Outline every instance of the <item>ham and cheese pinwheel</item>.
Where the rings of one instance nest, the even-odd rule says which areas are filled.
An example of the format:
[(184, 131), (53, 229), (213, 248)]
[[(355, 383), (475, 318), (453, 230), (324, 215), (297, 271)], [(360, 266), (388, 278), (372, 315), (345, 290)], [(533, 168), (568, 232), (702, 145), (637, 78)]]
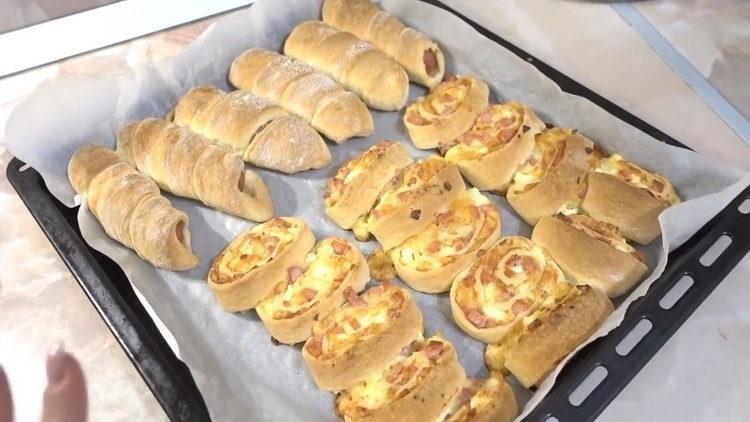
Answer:
[(545, 248), (568, 276), (580, 283), (589, 284), (601, 290), (610, 297), (616, 297), (630, 290), (646, 273), (647, 269), (643, 255), (630, 245), (615, 226), (595, 220), (588, 215), (575, 215), (567, 216), (560, 214), (553, 217), (543, 216), (534, 228), (531, 239), (537, 244)]
[(350, 288), (344, 292), (350, 304), (336, 310), (313, 325), (313, 335), (305, 344), (302, 350), (303, 357), (318, 387), (325, 390), (338, 391), (346, 389), (374, 375), (399, 355), (402, 349), (418, 337), (423, 330), (423, 318), (421, 312), (405, 289), (386, 283), (369, 289), (359, 296)]
[(444, 414), (437, 420), (441, 422), (510, 422), (515, 418), (518, 412), (517, 402), (511, 388), (499, 374), (493, 373), (486, 380), (469, 379), (445, 409)]
[(348, 422), (388, 422), (393, 421), (410, 422), (433, 421), (440, 415), (452, 396), (458, 392), (466, 380), (465, 372), (458, 361), (455, 348), (450, 342), (438, 335), (429, 338), (416, 340), (402, 350), (401, 354), (376, 374), (337, 395), (335, 402), (337, 413)]
[(314, 236), (304, 221), (289, 217), (277, 217), (245, 231), (235, 238), (215, 259), (208, 273), (208, 284), (220, 305), (226, 310), (232, 312), (247, 310), (252, 308), (272, 294), (280, 283), (283, 287), (288, 281), (288, 272), (290, 268), (303, 265), (307, 254), (312, 248), (315, 242)]
[(586, 188), (585, 179), (586, 174), (601, 153), (594, 146), (592, 141), (568, 129), (553, 128), (543, 131), (536, 136), (534, 149), (531, 156), (515, 175), (507, 193), (507, 198), (510, 204), (527, 223), (534, 225), (542, 216), (560, 213), (571, 214), (576, 213)]
[(614, 310), (612, 303), (604, 293), (594, 287), (579, 284), (555, 300), (548, 301), (514, 327), (498, 344), (488, 345), (485, 354), (485, 362), (489, 370), (504, 373), (510, 372), (527, 388), (539, 385), (561, 360), (591, 336)]
[(350, 229), (360, 218), (368, 213), (383, 189), (399, 171), (414, 161), (401, 144), (388, 141), (381, 141), (349, 161), (328, 181), (324, 195), (325, 212), (335, 223), (345, 229)]
[(424, 230), (408, 239), (402, 244), (390, 251), (390, 255), (397, 273), (404, 282), (416, 290), (429, 293), (443, 292), (449, 290), (454, 277), (475, 258), (479, 250), (492, 244), (499, 238), (501, 230), (500, 217), (496, 206), (476, 189), (472, 188), (459, 196), (447, 207), (439, 211), (434, 222)]
[(359, 240), (365, 240), (370, 232), (381, 244), (384, 250), (388, 250), (400, 244), (408, 238), (424, 229), (432, 222), (437, 211), (449, 203), (465, 190), (465, 184), (456, 166), (437, 156), (432, 156), (410, 165), (402, 170), (385, 189), (369, 214), (359, 219), (352, 229)]
[(518, 236), (503, 237), (476, 261), (457, 276), (451, 289), (450, 297), (452, 313), (458, 325), (471, 336), (486, 343), (497, 343), (522, 319), (537, 308), (548, 302), (567, 294), (573, 287), (545, 250), (528, 239)]
[(617, 153), (608, 157), (600, 159), (593, 172), (588, 174), (588, 188), (581, 205), (582, 210), (594, 218), (617, 226), (626, 238), (642, 244), (648, 244), (661, 234), (658, 217), (665, 209), (680, 202), (674, 187), (668, 179), (657, 173), (648, 171), (626, 160)]
[(284, 291), (261, 302), (256, 309), (270, 334), (279, 342), (287, 344), (294, 344), (305, 340), (311, 336), (314, 322), (330, 313), (346, 301), (343, 291), (360, 292), (369, 280), (369, 270), (364, 258), (358, 249), (343, 238), (328, 237), (322, 240), (316, 245), (315, 249), (306, 256), (304, 266), (294, 266), (287, 269), (289, 282)]
[(488, 105), (489, 88), (485, 83), (470, 76), (464, 76), (456, 78), (447, 79), (436, 86), (425, 96), (418, 99), (407, 108), (403, 120), (411, 139), (416, 147), (422, 149), (429, 149), (453, 143), (459, 136), (471, 128), (476, 118)]
[(516, 171), (523, 165), (533, 152), (535, 136), (545, 128), (544, 124), (529, 107), (513, 101), (502, 104), (491, 105), (479, 115), (472, 129), (458, 137), (457, 144), (446, 151), (445, 157), (448, 161), (457, 164), (462, 174), (478, 189), (505, 193)]

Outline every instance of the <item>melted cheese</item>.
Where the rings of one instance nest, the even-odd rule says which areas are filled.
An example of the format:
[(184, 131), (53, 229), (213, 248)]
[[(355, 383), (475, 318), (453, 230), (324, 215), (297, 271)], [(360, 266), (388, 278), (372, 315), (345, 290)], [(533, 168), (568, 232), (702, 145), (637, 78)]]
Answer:
[(478, 159), (485, 155), (502, 148), (517, 136), (526, 116), (526, 111), (521, 104), (514, 102), (492, 105), (478, 116), (472, 128), (457, 139), (457, 144), (447, 151), (445, 158), (453, 163), (457, 163), (463, 160), (471, 160)]
[(227, 248), (218, 265), (219, 275), (230, 277), (237, 274), (248, 272), (263, 266), (272, 260), (289, 244), (297, 238), (302, 228), (281, 218), (275, 218), (253, 228), (243, 235), (234, 240)]
[(469, 78), (459, 78), (452, 81), (446, 81), (442, 82), (433, 88), (428, 95), (419, 99), (416, 103), (409, 107), (411, 112), (416, 112), (423, 119), (432, 122), (443, 119), (448, 115), (456, 111), (466, 98), (471, 88), (472, 82)]
[(516, 172), (510, 189), (516, 192), (520, 193), (525, 191), (529, 185), (535, 184), (541, 182), (552, 164), (557, 150), (572, 132), (568, 129), (552, 128), (543, 131), (535, 137), (535, 146), (531, 156), (523, 166)]
[(374, 145), (364, 152), (349, 161), (339, 169), (332, 179), (330, 179), (326, 187), (326, 191), (324, 195), (326, 207), (331, 207), (337, 203), (341, 197), (346, 187), (351, 185), (358, 177), (365, 173), (366, 168), (386, 152), (387, 149), (394, 144), (389, 141), (383, 141)]
[[(469, 379), (464, 385), (463, 389), (456, 394), (448, 405), (443, 413), (437, 420), (439, 422), (464, 422), (472, 420), (474, 415), (481, 414), (482, 410), (489, 406), (502, 395), (503, 382), (496, 376), (491, 376), (483, 381), (479, 381), (474, 379)], [(470, 398), (463, 397), (465, 390), (473, 393)]]
[(636, 253), (636, 249), (632, 246), (628, 244), (626, 239), (621, 235), (618, 229), (614, 226), (603, 222), (597, 221), (586, 215), (572, 215), (562, 220), (575, 228), (582, 231), (588, 235), (604, 242), (610, 245), (619, 251), (631, 254)]
[(672, 205), (679, 203), (680, 200), (676, 193), (672, 184), (663, 176), (657, 173), (650, 172), (626, 160), (620, 154), (614, 154), (609, 157), (600, 159), (595, 171), (611, 175), (635, 187), (648, 190), (654, 197)]

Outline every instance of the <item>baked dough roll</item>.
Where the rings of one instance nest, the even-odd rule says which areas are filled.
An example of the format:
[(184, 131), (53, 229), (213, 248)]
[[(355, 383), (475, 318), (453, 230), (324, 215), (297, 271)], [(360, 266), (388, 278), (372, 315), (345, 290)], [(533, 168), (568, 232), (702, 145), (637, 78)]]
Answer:
[(208, 284), (222, 308), (230, 312), (244, 311), (255, 307), (262, 301), (272, 295), (275, 291), (280, 292), (285, 288), (291, 276), (292, 268), (303, 266), (308, 252), (313, 248), (315, 241), (314, 236), (304, 221), (290, 217), (277, 217), (249, 229), (237, 236), (214, 260), (208, 274)]
[(619, 228), (624, 237), (641, 244), (648, 244), (661, 234), (658, 216), (667, 208), (680, 202), (674, 187), (668, 179), (660, 174), (648, 171), (626, 160), (617, 154), (598, 160), (598, 164), (588, 176), (588, 187), (581, 206), (584, 211), (596, 219), (613, 225)]
[(402, 109), (406, 102), (409, 87), (407, 74), (395, 61), (369, 43), (361, 40), (351, 33), (339, 31), (325, 23), (318, 21), (306, 21), (296, 26), (285, 42), (284, 53), (303, 61), (340, 83), (343, 87), (359, 96), (370, 107), (381, 110), (392, 111)]
[(176, 195), (199, 200), (207, 205), (253, 221), (266, 221), (273, 216), (273, 205), (268, 191), (262, 179), (255, 172), (245, 169), (241, 158), (233, 153), (212, 144), (205, 138), (191, 131), (161, 119), (148, 118), (142, 121), (129, 124), (120, 130), (117, 139), (117, 152), (138, 169), (152, 179), (163, 189)]
[(539, 385), (561, 360), (592, 335), (614, 310), (612, 303), (604, 293), (588, 285), (577, 285), (560, 304), (551, 304), (543, 307), (522, 322), (518, 327), (499, 344), (488, 346), (485, 352), (485, 362), (491, 371), (510, 372), (527, 388)]
[(236, 88), (249, 91), (272, 100), (293, 114), (303, 119), (315, 129), (336, 143), (341, 143), (352, 137), (370, 135), (374, 128), (373, 119), (366, 105), (354, 94), (347, 91), (327, 75), (319, 73), (302, 61), (260, 48), (251, 48), (235, 58), (230, 68), (229, 80)]
[(318, 133), (299, 118), (291, 116), (280, 107), (268, 100), (246, 91), (235, 91), (227, 93), (210, 86), (199, 86), (192, 89), (180, 99), (173, 112), (174, 122), (223, 145), (242, 156), (245, 161), (260, 167), (276, 170), (286, 173), (292, 173), (325, 167), (331, 162), (330, 153), (325, 143)]
[(398, 142), (382, 141), (345, 163), (327, 183), (324, 195), (325, 212), (335, 223), (345, 229), (350, 229), (360, 218), (368, 213), (384, 188), (398, 172), (414, 161), (408, 153)]
[(438, 45), (424, 34), (411, 28), (406, 27), (399, 19), (378, 7), (369, 0), (325, 0), (322, 7), (322, 17), (324, 21), (340, 30), (349, 32), (364, 40), (368, 41), (384, 52), (404, 68), (412, 81), (428, 87), (433, 87), (443, 79), (445, 69), (444, 56)]
[(365, 259), (357, 248), (345, 239), (333, 237), (329, 237), (319, 241), (314, 250), (306, 255), (304, 266), (293, 266), (287, 270), (289, 282), (284, 291), (261, 302), (256, 309), (266, 328), (277, 341), (287, 344), (293, 344), (304, 341), (311, 336), (314, 322), (327, 315), (346, 301), (345, 292), (350, 295), (360, 292), (369, 280), (369, 271)]
[(407, 108), (403, 120), (410, 137), (416, 147), (422, 149), (429, 149), (451, 144), (462, 134), (472, 128), (477, 117), (488, 105), (489, 88), (485, 83), (471, 76), (464, 76), (441, 82), (436, 86), (425, 96), (419, 98)]
[(336, 391), (347, 389), (379, 372), (398, 356), (400, 352), (423, 332), (423, 318), (419, 309), (407, 291), (387, 282), (369, 289), (359, 296), (350, 291), (347, 294), (348, 304), (315, 323), (313, 327), (313, 335), (305, 344), (302, 350), (304, 360), (308, 366), (318, 387), (325, 390)]
[(533, 153), (535, 136), (545, 128), (544, 124), (528, 106), (512, 101), (504, 104), (491, 105), (481, 113), (470, 130), (458, 137), (457, 144), (449, 149), (445, 154), (445, 158), (458, 166), (463, 176), (467, 178), (471, 184), (479, 189), (505, 193), (514, 175)]
[(448, 291), (456, 275), (471, 262), (475, 259), (478, 252), (492, 244), (499, 238), (501, 230), (500, 217), (496, 206), (476, 189), (472, 188), (462, 193), (447, 207), (439, 211), (433, 223), (392, 250), (390, 255), (398, 276), (408, 285), (418, 291), (429, 293), (436, 293)]
[(456, 166), (437, 156), (432, 156), (416, 162), (405, 168), (389, 183), (368, 215), (359, 219), (352, 229), (359, 240), (367, 239), (369, 232), (380, 242), (384, 250), (389, 250), (421, 231), (431, 224), (438, 210), (449, 204), (461, 193), (465, 191), (465, 185)]
[(388, 422), (392, 421), (411, 422), (434, 421), (453, 396), (460, 390), (466, 379), (465, 373), (457, 358), (455, 347), (450, 342), (439, 335), (430, 338), (416, 340), (402, 350), (399, 356), (374, 375), (337, 395), (335, 402), (337, 414), (349, 422)]
[(529, 224), (535, 225), (542, 216), (561, 213), (569, 214), (576, 213), (586, 188), (585, 177), (588, 170), (592, 165), (599, 153), (592, 141), (568, 129), (553, 128), (544, 131), (536, 136), (534, 149), (531, 156), (515, 175), (507, 193), (507, 200), (517, 213)]
[(457, 325), (471, 336), (486, 343), (497, 343), (523, 318), (547, 301), (566, 295), (574, 286), (566, 280), (562, 271), (543, 248), (534, 244), (531, 240), (518, 236), (509, 236), (501, 239), (491, 247), (477, 260), (457, 276), (451, 289), (450, 298), (452, 312)]
[(150, 179), (122, 160), (120, 156), (113, 151), (98, 145), (88, 145), (77, 150), (69, 161), (67, 170), (69, 179), (75, 191), (87, 200), (87, 206), (110, 237), (133, 250), (144, 259), (157, 267), (176, 271), (187, 270), (197, 265), (198, 260), (191, 250), (187, 215), (171, 205), (170, 201), (161, 196), (158, 186)]
[(612, 298), (622, 295), (632, 288), (644, 276), (648, 269), (641, 254), (624, 239), (617, 228), (607, 223), (597, 221), (586, 215), (578, 215), (566, 216), (561, 214), (553, 217), (543, 216), (534, 228), (531, 239), (540, 246), (545, 247), (552, 257), (566, 274), (577, 282), (594, 286)]
[(486, 380), (468, 379), (464, 386), (452, 400), (446, 408), (443, 415), (439, 418), (437, 422), (510, 422), (518, 415), (518, 408), (516, 400), (512, 390), (499, 373), (492, 373)]

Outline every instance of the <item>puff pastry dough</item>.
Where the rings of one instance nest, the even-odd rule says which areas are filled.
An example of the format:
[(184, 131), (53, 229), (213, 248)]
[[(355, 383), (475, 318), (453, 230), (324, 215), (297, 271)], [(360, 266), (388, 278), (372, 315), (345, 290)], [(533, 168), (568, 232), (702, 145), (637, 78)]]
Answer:
[(450, 145), (462, 134), (471, 129), (477, 117), (488, 105), (489, 88), (485, 83), (471, 76), (465, 76), (444, 81), (436, 86), (425, 96), (418, 99), (407, 108), (403, 120), (412, 141), (417, 148), (424, 149), (436, 148), (443, 145)]
[(391, 251), (390, 255), (399, 276), (406, 284), (418, 291), (433, 293), (448, 291), (456, 275), (474, 259), (479, 251), (495, 242), (500, 236), (501, 228), (500, 217), (496, 206), (476, 189), (472, 188), (462, 193), (447, 207), (438, 211), (435, 222)]
[(361, 291), (369, 280), (369, 271), (366, 261), (358, 249), (344, 238), (329, 237), (319, 241), (314, 250), (306, 255), (304, 266), (294, 266), (287, 269), (289, 283), (282, 292), (261, 302), (256, 309), (266, 328), (277, 341), (287, 344), (293, 344), (304, 341), (311, 336), (314, 322), (324, 317), (346, 301), (344, 292), (350, 295)]
[(408, 94), (408, 76), (400, 66), (384, 53), (369, 43), (361, 40), (351, 33), (340, 31), (320, 21), (308, 21), (297, 25), (287, 39), (284, 48), (284, 53), (303, 61), (337, 81), (348, 90), (354, 92), (370, 107), (387, 111), (399, 110), (405, 105)]
[(349, 32), (364, 40), (368, 41), (383, 51), (405, 69), (411, 80), (428, 87), (433, 87), (443, 79), (445, 69), (444, 56), (438, 45), (422, 33), (412, 28), (408, 28), (394, 16), (378, 7), (369, 0), (325, 0), (322, 7), (322, 16), (324, 21), (340, 30)]
[(445, 158), (458, 166), (463, 176), (477, 189), (505, 193), (514, 175), (532, 154), (535, 144), (534, 137), (546, 127), (529, 107), (513, 101), (502, 104), (491, 105), (481, 113), (470, 130), (458, 137), (457, 144), (446, 151)]
[(512, 390), (499, 373), (493, 373), (485, 380), (469, 379), (447, 407), (444, 414), (437, 420), (441, 422), (511, 422), (518, 413), (517, 403)]
[(186, 129), (161, 119), (148, 118), (142, 121), (129, 124), (120, 131), (117, 138), (117, 151), (141, 172), (149, 176), (163, 189), (176, 195), (199, 200), (205, 204), (229, 213), (254, 221), (265, 221), (273, 217), (273, 205), (267, 189), (262, 179), (251, 170), (245, 170), (243, 161), (234, 154), (210, 143), (207, 139)]
[(408, 153), (399, 143), (388, 141), (381, 141), (349, 161), (328, 181), (324, 195), (325, 212), (335, 223), (345, 229), (350, 229), (360, 218), (368, 213), (384, 188), (399, 171), (414, 161)]
[(245, 161), (257, 166), (290, 173), (325, 167), (331, 162), (330, 153), (325, 143), (318, 133), (299, 118), (291, 116), (280, 107), (268, 100), (246, 91), (237, 91), (226, 93), (214, 87), (208, 86), (199, 86), (192, 89), (182, 97), (176, 106), (172, 116), (175, 123), (188, 127), (195, 132), (224, 145), (243, 157)]
[(373, 130), (373, 119), (366, 105), (354, 94), (347, 91), (327, 75), (319, 73), (302, 61), (260, 48), (253, 48), (240, 54), (232, 63), (229, 74), (229, 81), (236, 87), (272, 100), (293, 114), (303, 119), (322, 134), (337, 143), (341, 143), (352, 137), (370, 135)]
[(81, 148), (74, 153), (68, 164), (68, 176), (75, 191), (87, 200), (88, 208), (97, 219), (110, 237), (138, 253), (142, 258), (158, 267), (173, 270), (188, 270), (197, 264), (198, 260), (191, 251), (188, 227), (188, 216), (180, 210), (175, 209), (167, 199), (161, 196), (158, 186), (127, 163), (115, 152), (98, 145), (89, 145)]
[(306, 254), (313, 248), (315, 241), (314, 236), (304, 221), (290, 217), (276, 217), (241, 233), (215, 258), (208, 274), (208, 284), (222, 308), (230, 312), (243, 311), (256, 307), (259, 303), (273, 294), (283, 291), (289, 281), (289, 268), (304, 266)]

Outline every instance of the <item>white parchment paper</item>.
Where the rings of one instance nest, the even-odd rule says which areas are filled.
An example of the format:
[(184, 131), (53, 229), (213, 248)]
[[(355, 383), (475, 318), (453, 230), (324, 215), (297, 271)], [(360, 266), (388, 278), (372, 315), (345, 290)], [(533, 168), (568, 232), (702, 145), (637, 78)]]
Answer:
[[(317, 389), (308, 375), (298, 347), (274, 346), (255, 312), (228, 314), (217, 306), (204, 280), (213, 257), (250, 223), (204, 207), (196, 202), (167, 195), (175, 206), (189, 214), (193, 249), (201, 264), (189, 272), (177, 273), (153, 269), (133, 252), (110, 239), (83, 204), (78, 219), (86, 241), (109, 256), (123, 268), (154, 318), (162, 321), (162, 329), (193, 374), (214, 420), (333, 420), (332, 395)], [(68, 159), (77, 148), (89, 142), (113, 146), (116, 130), (126, 122), (150, 116), (163, 116), (191, 86), (207, 83), (227, 89), (226, 75), (232, 59), (247, 48), (259, 46), (279, 51), (289, 31), (300, 21), (319, 18), (320, 0), (259, 0), (254, 6), (222, 17), (182, 54), (155, 64), (141, 66), (119, 75), (67, 77), (44, 84), (17, 106), (7, 123), (4, 143), (11, 152), (40, 172), (51, 192), (67, 206), (76, 203), (65, 172)], [(576, 128), (608, 150), (617, 151), (646, 168), (657, 170), (671, 179), (686, 202), (667, 210), (661, 217), (663, 239), (645, 248), (653, 274), (625, 299), (595, 336), (600, 336), (619, 324), (629, 303), (646, 292), (650, 283), (665, 267), (666, 252), (681, 244), (750, 183), (750, 176), (734, 168), (705, 159), (689, 151), (664, 145), (612, 116), (585, 99), (566, 94), (532, 66), (483, 36), (452, 14), (421, 2), (388, 0), (382, 6), (440, 42), (446, 55), (448, 70), (454, 73), (471, 73), (488, 82), (495, 100), (515, 99), (531, 105), (545, 121)], [(278, 214), (305, 218), (319, 238), (330, 234), (353, 238), (324, 217), (322, 201), (323, 184), (344, 162), (381, 139), (401, 140), (418, 159), (431, 153), (412, 148), (401, 122), (401, 113), (374, 112), (376, 134), (339, 145), (329, 144), (334, 162), (327, 168), (290, 176), (258, 169), (272, 193)], [(440, 331), (455, 344), (468, 375), (486, 376), (482, 355), (484, 346), (461, 332), (453, 322), (447, 296), (414, 293), (429, 332)], [(517, 234), (528, 236), (532, 230), (513, 213), (504, 198), (488, 195), (500, 206), (504, 235)], [(554, 375), (533, 395), (512, 382), (520, 404), (528, 410), (545, 395), (554, 380)], [(425, 92), (422, 88), (411, 86), (410, 101)], [(374, 242), (359, 243), (365, 253), (375, 248)]]

